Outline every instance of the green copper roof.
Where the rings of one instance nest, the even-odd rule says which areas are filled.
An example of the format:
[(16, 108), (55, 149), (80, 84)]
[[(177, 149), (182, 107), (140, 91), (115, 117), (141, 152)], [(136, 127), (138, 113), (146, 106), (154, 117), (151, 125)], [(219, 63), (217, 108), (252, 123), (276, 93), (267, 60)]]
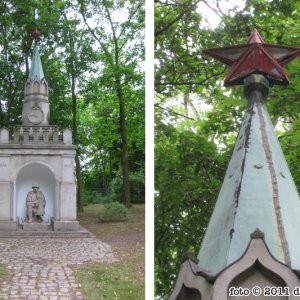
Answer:
[(34, 49), (31, 66), (29, 74), (29, 79), (33, 81), (34, 80), (41, 80), (44, 78), (44, 74), (40, 57), (39, 52), (38, 45), (36, 41), (35, 44)]
[(241, 258), (250, 240), (250, 235), (257, 228), (264, 232), (266, 243), (270, 251), (275, 258), (294, 269), (300, 270), (300, 257), (299, 253), (300, 245), (300, 199), (282, 151), (266, 109), (262, 103), (256, 99), (246, 112), (236, 143), (214, 211), (209, 223), (198, 257), (200, 267), (209, 272), (217, 273), (235, 261)]

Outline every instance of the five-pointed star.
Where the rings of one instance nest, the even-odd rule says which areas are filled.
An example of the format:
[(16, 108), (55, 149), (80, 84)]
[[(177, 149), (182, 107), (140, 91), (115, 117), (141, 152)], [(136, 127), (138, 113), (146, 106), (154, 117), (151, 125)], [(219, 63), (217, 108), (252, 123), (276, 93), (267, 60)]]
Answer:
[(300, 48), (298, 47), (265, 44), (262, 38), (258, 32), (255, 29), (251, 34), (246, 44), (210, 49), (202, 51), (206, 54), (209, 55), (230, 66), (232, 66), (227, 76), (224, 81), (224, 86), (241, 85), (244, 83), (244, 79), (251, 74), (262, 74), (266, 76), (271, 84), (289, 85), (288, 75), (283, 68), (291, 61), (300, 55)]

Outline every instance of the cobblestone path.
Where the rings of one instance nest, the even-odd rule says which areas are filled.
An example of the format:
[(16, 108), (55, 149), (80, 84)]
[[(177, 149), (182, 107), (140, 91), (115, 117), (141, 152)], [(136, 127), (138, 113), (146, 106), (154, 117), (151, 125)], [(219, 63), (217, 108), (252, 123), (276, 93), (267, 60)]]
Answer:
[(38, 238), (18, 239), (0, 238), (0, 263), (5, 265), (10, 278), (1, 283), (0, 299), (49, 300), (68, 300), (85, 299), (76, 281), (72, 271), (71, 265), (87, 263), (88, 262), (101, 262), (114, 261), (115, 259), (109, 245), (95, 238), (72, 238), (68, 239), (58, 238)]

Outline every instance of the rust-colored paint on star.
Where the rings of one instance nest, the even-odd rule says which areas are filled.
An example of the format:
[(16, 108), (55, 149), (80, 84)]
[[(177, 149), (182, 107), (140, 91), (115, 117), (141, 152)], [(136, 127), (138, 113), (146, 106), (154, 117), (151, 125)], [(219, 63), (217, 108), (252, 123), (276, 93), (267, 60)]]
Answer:
[(258, 43), (262, 43), (263, 45), (264, 41), (259, 33), (255, 30), (251, 33), (251, 34), (247, 41), (247, 44)]
[(35, 41), (39, 41), (40, 40), (41, 32), (36, 29), (32, 32), (32, 37)]
[(231, 67), (229, 72), (224, 81), (224, 86), (243, 85), (245, 78), (251, 74), (261, 74), (267, 77), (270, 83), (270, 84), (289, 85), (288, 75), (283, 68), (285, 66), (300, 55), (300, 47), (265, 44), (264, 41), (258, 32), (254, 30), (248, 39), (246, 44), (203, 50), (204, 53), (215, 58)]

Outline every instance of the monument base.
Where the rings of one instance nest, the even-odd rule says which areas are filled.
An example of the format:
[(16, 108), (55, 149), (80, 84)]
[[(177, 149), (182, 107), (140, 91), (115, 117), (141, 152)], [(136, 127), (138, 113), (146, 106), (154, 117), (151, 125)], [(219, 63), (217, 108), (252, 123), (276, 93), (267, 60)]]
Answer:
[(17, 222), (11, 221), (0, 221), (0, 231), (16, 231), (17, 229)]
[(23, 230), (26, 231), (46, 231), (50, 230), (50, 225), (45, 223), (23, 223)]
[(52, 226), (54, 231), (79, 231), (79, 222), (77, 221), (58, 221), (53, 219), (51, 220)]

